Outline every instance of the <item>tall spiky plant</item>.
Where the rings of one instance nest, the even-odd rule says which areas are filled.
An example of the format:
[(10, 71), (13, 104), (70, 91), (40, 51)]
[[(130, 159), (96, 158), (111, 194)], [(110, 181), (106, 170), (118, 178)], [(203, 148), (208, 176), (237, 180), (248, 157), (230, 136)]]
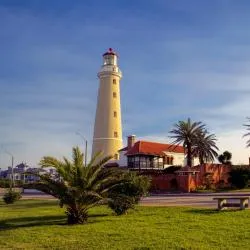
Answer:
[(197, 133), (205, 128), (205, 125), (201, 122), (192, 122), (190, 118), (189, 117), (187, 121), (179, 121), (178, 123), (174, 124), (174, 129), (173, 129), (168, 133), (173, 134), (169, 137), (175, 140), (172, 143), (173, 146), (182, 144), (182, 145), (185, 149), (186, 154), (187, 158), (187, 166), (192, 167), (192, 160), (193, 156), (192, 154), (193, 148), (196, 138)]
[[(243, 124), (243, 126), (245, 126), (247, 131), (249, 131), (249, 132), (248, 132), (242, 136), (245, 137), (250, 137), (250, 124), (249, 122), (249, 124)], [(250, 147), (250, 139), (248, 139), (247, 143), (246, 141), (247, 147)], [(250, 117), (247, 117), (248, 121), (250, 122), (250, 118)]]
[(109, 191), (117, 185), (125, 181), (119, 169), (103, 167), (105, 163), (113, 157), (106, 157), (100, 160), (100, 153), (93, 157), (86, 167), (84, 166), (83, 155), (78, 147), (73, 147), (72, 160), (71, 161), (64, 157), (62, 161), (50, 156), (43, 157), (40, 162), (40, 166), (43, 168), (51, 167), (55, 168), (60, 177), (58, 180), (54, 180), (48, 175), (39, 175), (40, 179), (39, 183), (35, 184), (35, 188), (53, 196), (59, 199), (61, 207), (65, 206), (68, 220), (68, 224), (83, 223), (87, 221), (88, 215), (88, 210), (93, 207), (107, 201)]

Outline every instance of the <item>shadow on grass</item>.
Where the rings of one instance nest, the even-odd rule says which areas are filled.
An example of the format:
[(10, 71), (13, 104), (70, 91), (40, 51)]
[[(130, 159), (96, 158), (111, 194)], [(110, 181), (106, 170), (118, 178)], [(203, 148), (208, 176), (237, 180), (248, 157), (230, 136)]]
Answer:
[(8, 230), (18, 228), (31, 227), (35, 226), (54, 225), (66, 225), (66, 216), (61, 215), (57, 216), (42, 216), (26, 217), (16, 218), (4, 220), (0, 221), (0, 230)]
[(0, 207), (4, 207), (21, 208), (37, 208), (38, 206), (41, 207), (45, 207), (53, 205), (58, 206), (58, 201), (56, 200), (42, 200), (38, 201), (34, 200), (21, 200), (19, 201), (18, 201), (13, 204), (8, 204), (8, 205), (3, 202), (0, 203)]
[(228, 209), (224, 210), (212, 209), (191, 209), (184, 212), (189, 213), (195, 214), (210, 215), (217, 215), (223, 213), (233, 212), (242, 211), (238, 209)]
[[(10, 230), (18, 228), (22, 228), (38, 226), (57, 225), (62, 225), (60, 226), (66, 225), (67, 227), (67, 219), (66, 215), (56, 215), (52, 216), (43, 216), (25, 217), (8, 219), (0, 221), (0, 231), (3, 230)], [(108, 214), (91, 214), (93, 215), (89, 215), (89, 219), (86, 224), (90, 224), (99, 222), (100, 221), (95, 219), (95, 218), (108, 216)], [(96, 220), (91, 220), (91, 218), (93, 218)]]

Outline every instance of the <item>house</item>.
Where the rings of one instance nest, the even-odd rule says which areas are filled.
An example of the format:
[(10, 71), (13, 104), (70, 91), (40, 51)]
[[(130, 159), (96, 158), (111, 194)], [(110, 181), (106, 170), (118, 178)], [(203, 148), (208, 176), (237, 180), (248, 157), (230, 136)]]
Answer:
[[(135, 135), (130, 135), (132, 136), (128, 136), (127, 142), (127, 146), (119, 150), (119, 159), (116, 163), (121, 167), (126, 167), (130, 169), (141, 170), (153, 169), (158, 170), (167, 168), (174, 165), (177, 166), (185, 166), (186, 162), (184, 147), (170, 144), (165, 144), (156, 142), (144, 141), (136, 141)], [(197, 159), (194, 160), (197, 162)]]
[(16, 182), (21, 181), (25, 183), (30, 183), (34, 182), (39, 181), (40, 178), (36, 175), (38, 174), (42, 175), (44, 174), (48, 174), (54, 179), (58, 179), (59, 177), (55, 169), (51, 168), (45, 169), (41, 168), (31, 167), (24, 163), (21, 163), (14, 167), (13, 169), (10, 167), (9, 166), (7, 170), (2, 170), (0, 173), (0, 178), (8, 179), (12, 179), (12, 175), (13, 177), (14, 182)]

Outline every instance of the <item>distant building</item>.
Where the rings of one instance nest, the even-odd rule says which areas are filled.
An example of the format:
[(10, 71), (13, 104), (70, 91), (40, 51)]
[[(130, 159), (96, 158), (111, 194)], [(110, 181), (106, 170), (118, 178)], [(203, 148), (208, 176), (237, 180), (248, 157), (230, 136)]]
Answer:
[[(24, 163), (20, 163), (22, 164), (19, 164), (15, 167), (13, 169), (10, 167), (9, 166), (7, 170), (2, 170), (0, 173), (0, 178), (9, 179), (11, 179), (13, 174), (13, 180), (16, 181), (21, 181), (25, 183), (30, 183), (34, 182), (39, 181), (40, 177), (36, 176), (36, 174), (44, 175), (42, 174), (48, 174), (53, 177), (52, 178), (56, 179), (59, 178), (59, 177), (55, 169), (51, 168), (48, 169), (42, 168), (31, 167)], [(33, 172), (34, 174), (34, 175), (32, 174)]]

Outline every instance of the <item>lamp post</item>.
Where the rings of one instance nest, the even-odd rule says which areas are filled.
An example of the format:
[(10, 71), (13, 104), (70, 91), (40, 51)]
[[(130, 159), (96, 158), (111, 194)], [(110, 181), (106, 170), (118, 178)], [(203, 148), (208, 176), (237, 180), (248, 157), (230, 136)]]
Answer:
[(79, 132), (77, 130), (76, 134), (78, 135), (84, 140), (85, 144), (85, 158), (84, 156), (85, 162), (85, 166), (87, 166), (87, 152), (88, 142), (86, 138)]
[(11, 156), (11, 176), (10, 189), (12, 192), (12, 188), (15, 186), (14, 181), (14, 156), (9, 152), (5, 150), (5, 153)]

